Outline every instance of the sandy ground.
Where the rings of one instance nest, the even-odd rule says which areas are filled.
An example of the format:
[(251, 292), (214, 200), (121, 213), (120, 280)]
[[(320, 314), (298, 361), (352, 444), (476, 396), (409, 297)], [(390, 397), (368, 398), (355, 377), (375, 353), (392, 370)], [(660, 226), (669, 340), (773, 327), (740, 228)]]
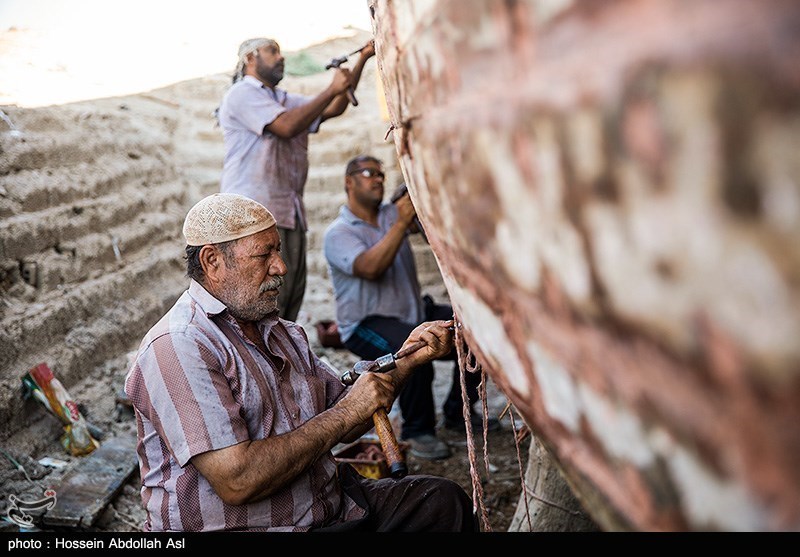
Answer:
[[(298, 322), (306, 328), (314, 350), (341, 371), (355, 363), (356, 357), (345, 350), (322, 348), (315, 335), (314, 323), (335, 317), (332, 290), (319, 247), (321, 232), (343, 203), (339, 173), (344, 159), (367, 149), (385, 159), (388, 183), (397, 184), (402, 178), (393, 158), (393, 145), (382, 140), (387, 125), (380, 118), (375, 86), (375, 66), (370, 63), (358, 92), (362, 103), (358, 111), (337, 120), (327, 133), (311, 139), (312, 167), (306, 194), (310, 222), (309, 275), (306, 297)], [(176, 118), (177, 137), (192, 138), (179, 144), (170, 156), (180, 176), (195, 188), (191, 195), (203, 195), (214, 192), (221, 163), (221, 137), (207, 120), (228, 80), (227, 75), (214, 75), (121, 99), (104, 99), (83, 104), (82, 110), (101, 106), (128, 107), (119, 114), (144, 110), (155, 103)], [(62, 478), (72, 470), (80, 468), (85, 458), (66, 455), (59, 441), (62, 432), (59, 422), (31, 399), (23, 407), (30, 424), (3, 441), (3, 453), (0, 457), (0, 515), (5, 517), (11, 495), (28, 501), (40, 498), (46, 489), (59, 490)], [(105, 438), (136, 435), (132, 410), (118, 401), (131, 354), (142, 335), (136, 335), (115, 347), (115, 355), (69, 388), (87, 420), (105, 433)], [(489, 433), (487, 450), (489, 466), (486, 472), (480, 432), (476, 432), (475, 452), (491, 529), (498, 532), (508, 529), (520, 494), (520, 468), (525, 469), (528, 441), (518, 449), (506, 415), (503, 431)], [(134, 471), (93, 524), (84, 524), (80, 529), (94, 531), (138, 531), (146, 518), (140, 503), (138, 471)], [(442, 475), (458, 481), (471, 496), (473, 492), (466, 436), (441, 429), (440, 435), (454, 449), (452, 458), (431, 463), (408, 455), (410, 472)], [(448, 299), (429, 249), (417, 241), (415, 248), (423, 289), (441, 303)], [(324, 60), (363, 44), (363, 35), (341, 41), (318, 45), (307, 50)], [(450, 385), (450, 364), (436, 364), (435, 395), (439, 412)], [(319, 91), (329, 78), (326, 74), (284, 81), (285, 88), (303, 91)], [(507, 401), (489, 380), (487, 391), (488, 415), (499, 416)], [(37, 109), (42, 120), (58, 113), (59, 107)], [(4, 519), (0, 527), (16, 532), (17, 526)], [(180, 181), (172, 180), (157, 187), (182, 187)], [(38, 520), (35, 529), (55, 530)], [(46, 458), (55, 459), (58, 467), (43, 464)], [(392, 411), (393, 423), (399, 428), (398, 412)], [(140, 255), (132, 254), (127, 257), (151, 257), (148, 249)], [(10, 300), (24, 308), (25, 298)], [(19, 121), (26, 121), (22, 113), (12, 112)], [(102, 129), (103, 120), (94, 119), (95, 125)]]

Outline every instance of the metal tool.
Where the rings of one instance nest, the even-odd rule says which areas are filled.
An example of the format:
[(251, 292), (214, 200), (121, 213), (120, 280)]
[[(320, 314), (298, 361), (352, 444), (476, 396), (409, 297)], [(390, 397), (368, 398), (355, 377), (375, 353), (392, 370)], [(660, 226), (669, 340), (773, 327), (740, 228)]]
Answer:
[[(403, 196), (409, 195), (407, 186), (405, 183), (401, 183), (396, 189), (393, 193), (390, 199), (391, 203), (394, 204), (398, 202)], [(419, 232), (427, 244), (428, 240), (423, 227), (422, 226), (418, 216), (415, 214), (413, 222)]]
[[(349, 57), (361, 51), (363, 47), (361, 47), (346, 55), (341, 56), (333, 59), (325, 66), (325, 69), (338, 68), (347, 61)], [(346, 91), (349, 102), (354, 106), (358, 106), (358, 102), (354, 94), (353, 88), (349, 87)]]
[[(373, 422), (384, 454), (386, 458), (391, 478), (401, 478), (407, 475), (408, 469), (402, 452), (393, 431), (392, 427), (385, 409), (379, 408), (373, 415)], [(355, 364), (352, 370), (345, 371), (340, 378), (345, 385), (352, 385), (362, 373), (373, 372), (387, 372), (396, 367), (394, 355), (388, 354), (375, 361), (360, 361)]]
[[(380, 408), (373, 415), (373, 420), (389, 469), (390, 475), (395, 478), (401, 478), (407, 475), (408, 469), (385, 409)], [(340, 379), (345, 385), (351, 385), (364, 373), (386, 373), (396, 368), (398, 360), (415, 352), (428, 344), (422, 340), (392, 354), (386, 354), (373, 361), (358, 361), (351, 370), (347, 370), (341, 374)], [(455, 330), (452, 325), (449, 330)]]

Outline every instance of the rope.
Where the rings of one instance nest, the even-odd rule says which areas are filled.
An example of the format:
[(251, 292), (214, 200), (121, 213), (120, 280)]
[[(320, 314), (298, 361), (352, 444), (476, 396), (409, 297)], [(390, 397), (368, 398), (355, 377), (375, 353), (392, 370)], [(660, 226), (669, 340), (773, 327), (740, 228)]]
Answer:
[[(466, 390), (465, 374), (467, 371), (474, 372), (477, 368), (477, 363), (474, 357), (470, 352), (465, 340), (460, 331), (462, 326), (460, 320), (454, 315), (455, 329), (455, 342), (460, 373), (460, 384), (463, 403), (462, 410), (465, 422), (470, 469), (470, 473), (473, 489), (473, 513), (477, 514), (479, 508), (484, 531), (491, 531), (491, 526), (489, 522), (483, 498), (483, 488), (477, 470), (474, 442), (471, 420), (471, 410)], [(488, 427), (484, 419), (484, 430)], [(486, 436), (483, 441), (486, 443)]]
[(483, 444), (484, 462), (488, 482), (490, 471), (488, 453), (488, 407), (486, 387), (486, 373), (481, 366), (481, 382), (479, 386), (479, 396), (482, 402), (483, 428)]
[(526, 495), (524, 499), (526, 513), (526, 517), (528, 525), (528, 531), (533, 531), (530, 515), (530, 509), (529, 509), (527, 493), (528, 491), (524, 476), (524, 472), (522, 466), (522, 462), (519, 443), (519, 439), (517, 433), (513, 410), (511, 410), (510, 401), (509, 404), (506, 408), (508, 410), (512, 428), (515, 443), (521, 486)]

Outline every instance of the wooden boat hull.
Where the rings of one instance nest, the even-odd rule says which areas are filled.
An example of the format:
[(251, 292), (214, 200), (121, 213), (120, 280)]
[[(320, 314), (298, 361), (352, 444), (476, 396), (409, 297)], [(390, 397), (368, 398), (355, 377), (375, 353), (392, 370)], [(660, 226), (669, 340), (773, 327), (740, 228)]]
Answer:
[(800, 530), (800, 169), (800, 4), (791, 0), (610, 0), (606, 1), (370, 0), (379, 68), (403, 173), (472, 351), (562, 468), (575, 493), (602, 527), (611, 530)]

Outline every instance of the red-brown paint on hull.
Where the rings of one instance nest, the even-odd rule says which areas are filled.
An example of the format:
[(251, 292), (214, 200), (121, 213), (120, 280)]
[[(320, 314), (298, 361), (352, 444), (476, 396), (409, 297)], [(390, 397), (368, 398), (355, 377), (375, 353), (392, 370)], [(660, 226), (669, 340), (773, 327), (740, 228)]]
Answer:
[(379, 67), (404, 175), (471, 347), (491, 376), (558, 461), (594, 517), (604, 528), (642, 530), (800, 530), (800, 241), (800, 5), (790, 0), (624, 0), (596, 1), (370, 0)]

